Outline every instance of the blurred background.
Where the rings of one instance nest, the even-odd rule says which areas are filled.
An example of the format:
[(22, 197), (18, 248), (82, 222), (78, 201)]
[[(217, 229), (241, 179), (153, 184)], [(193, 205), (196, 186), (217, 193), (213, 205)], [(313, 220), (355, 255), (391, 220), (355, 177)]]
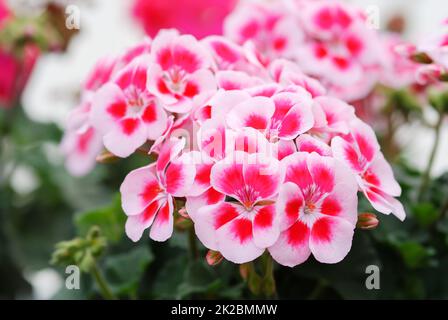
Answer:
[[(79, 102), (80, 88), (89, 71), (98, 59), (109, 54), (116, 54), (141, 40), (147, 33), (152, 34), (160, 27), (178, 27), (171, 22), (178, 18), (169, 18), (169, 8), (190, 4), (195, 1), (155, 1), (149, 0), (136, 9), (135, 1), (121, 0), (97, 0), (61, 1), (43, 1), (11, 0), (6, 2), (16, 15), (34, 20), (47, 16), (49, 22), (42, 27), (48, 35), (50, 28), (57, 30), (57, 19), (65, 19), (67, 5), (76, 5), (80, 14), (80, 29), (67, 32), (58, 30), (60, 39), (43, 39), (50, 44), (42, 49), (20, 97), (15, 104), (22, 109), (15, 118), (10, 141), (4, 141), (0, 159), (6, 173), (1, 179), (0, 292), (0, 298), (30, 298), (35, 299), (96, 297), (91, 282), (83, 276), (83, 286), (88, 289), (71, 292), (64, 290), (64, 269), (49, 264), (54, 244), (85, 232), (87, 226), (97, 219), (106, 228), (115, 228), (109, 220), (123, 221), (114, 193), (125, 173), (136, 166), (142, 159), (130, 159), (118, 168), (107, 166), (97, 167), (94, 172), (83, 178), (72, 178), (63, 167), (64, 160), (59, 150), (61, 133), (68, 114)], [(448, 279), (437, 273), (448, 266), (447, 242), (448, 221), (436, 225), (431, 207), (410, 208), (416, 215), (405, 223), (405, 227), (388, 217), (383, 217), (379, 229), (367, 234), (358, 234), (349, 257), (337, 266), (318, 266), (312, 262), (297, 268), (292, 275), (281, 270), (277, 272), (280, 298), (448, 298)], [(195, 265), (185, 276), (185, 281), (168, 277), (183, 267), (183, 262), (171, 259), (176, 253), (185, 251), (182, 235), (171, 240), (167, 250), (156, 244), (142, 244), (136, 249), (123, 237), (122, 231), (108, 230), (111, 259), (102, 261), (104, 272), (115, 285), (114, 290), (126, 297), (163, 298), (185, 298), (206, 297), (243, 298), (248, 296), (236, 274), (235, 267), (221, 266), (212, 272)], [(445, 0), (350, 0), (362, 8), (379, 7), (381, 29), (385, 30), (392, 20), (403, 24), (403, 38), (415, 43), (436, 29), (444, 18), (448, 17), (448, 7)], [(396, 171), (407, 197), (407, 190), (411, 190), (417, 175), (426, 165), (434, 138), (433, 130), (411, 121), (399, 127), (396, 136), (401, 152), (400, 158), (401, 164)], [(429, 204), (443, 201), (448, 195), (448, 145), (448, 126), (444, 126), (441, 134), (443, 138), (432, 173), (439, 183), (431, 185), (433, 198), (426, 200)], [(363, 266), (376, 263), (383, 267), (382, 292), (367, 292), (363, 285)], [(196, 19), (200, 16), (213, 15), (217, 12), (201, 12), (201, 5), (183, 12), (183, 19)], [(230, 1), (224, 8), (221, 1), (209, 1), (223, 15), (238, 2)], [(434, 122), (436, 115), (431, 108), (426, 108), (422, 117)], [(146, 289), (139, 284), (143, 278), (150, 284), (149, 294), (139, 294)], [(123, 278), (132, 273), (136, 276), (125, 283)], [(134, 249), (132, 256), (123, 255), (130, 248)], [(0, 74), (5, 66), (1, 59)], [(130, 269), (118, 270), (123, 265)], [(205, 279), (195, 279), (200, 275)], [(168, 5), (156, 5), (163, 2)]]

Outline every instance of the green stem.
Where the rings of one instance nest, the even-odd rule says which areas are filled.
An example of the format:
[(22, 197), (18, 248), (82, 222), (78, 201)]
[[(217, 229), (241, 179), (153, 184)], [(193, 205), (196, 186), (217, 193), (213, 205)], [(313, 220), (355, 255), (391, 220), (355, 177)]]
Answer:
[(307, 300), (315, 300), (320, 297), (322, 293), (323, 293), (327, 286), (325, 282), (321, 280), (319, 280), (317, 284), (311, 293), (308, 295)]
[(98, 267), (96, 262), (95, 261), (92, 268), (91, 273), (95, 280), (100, 290), (102, 296), (107, 300), (116, 300), (117, 298), (113, 293), (109, 287), (101, 271)]
[(196, 237), (193, 226), (191, 226), (188, 230), (188, 234), (189, 248), (190, 254), (193, 260), (197, 260), (199, 256), (199, 254), (197, 246)]
[(435, 138), (434, 143), (432, 148), (427, 166), (422, 177), (422, 181), (420, 187), (418, 195), (418, 200), (421, 201), (429, 185), (430, 180), (431, 176), (431, 172), (440, 142), (441, 128), (442, 128), (443, 120), (443, 116), (440, 112), (439, 114), (439, 118), (437, 123), (434, 128), (435, 132)]
[(274, 275), (274, 262), (272, 258), (269, 253), (266, 252), (263, 256), (264, 268), (264, 274), (262, 280), (262, 291), (266, 297), (267, 298), (277, 298), (276, 283)]

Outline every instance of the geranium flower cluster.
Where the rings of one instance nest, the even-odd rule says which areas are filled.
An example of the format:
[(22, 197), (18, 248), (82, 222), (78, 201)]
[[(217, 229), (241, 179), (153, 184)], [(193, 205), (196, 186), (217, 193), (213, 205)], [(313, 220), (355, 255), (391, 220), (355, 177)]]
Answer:
[(172, 236), (176, 210), (186, 211), (193, 222), (197, 237), (209, 249), (220, 252), (225, 259), (237, 263), (253, 261), (267, 250), (278, 263), (288, 266), (295, 266), (305, 261), (311, 254), (322, 263), (340, 262), (349, 252), (357, 219), (358, 193), (363, 193), (376, 210), (385, 214), (393, 214), (402, 220), (406, 217), (403, 207), (397, 199), (401, 191), (390, 166), (383, 157), (373, 130), (356, 116), (352, 106), (336, 98), (328, 96), (323, 86), (316, 80), (305, 75), (295, 63), (285, 60), (273, 60), (268, 63), (260, 63), (257, 51), (234, 43), (220, 36), (211, 36), (200, 41), (189, 35), (181, 35), (173, 30), (163, 30), (152, 40), (147, 40), (117, 57), (103, 59), (95, 67), (84, 87), (83, 103), (72, 115), (63, 144), (69, 169), (74, 173), (86, 173), (103, 147), (117, 157), (127, 157), (138, 151), (144, 150), (156, 158), (154, 162), (130, 172), (121, 184), (122, 207), (127, 216), (126, 235), (137, 242), (148, 228), (150, 239), (163, 242)]
[(306, 74), (318, 78), (331, 95), (353, 102), (367, 97), (378, 83), (394, 87), (407, 85), (414, 82), (415, 65), (404, 57), (396, 53), (394, 47), (403, 44), (398, 35), (378, 32), (371, 20), (376, 17), (369, 17), (365, 12), (342, 1), (315, 0), (317, 1), (303, 0), (253, 1), (247, 0), (242, 2), (225, 20), (224, 33), (228, 38), (248, 48), (254, 49), (261, 64), (269, 64), (273, 59), (284, 58), (294, 60)]

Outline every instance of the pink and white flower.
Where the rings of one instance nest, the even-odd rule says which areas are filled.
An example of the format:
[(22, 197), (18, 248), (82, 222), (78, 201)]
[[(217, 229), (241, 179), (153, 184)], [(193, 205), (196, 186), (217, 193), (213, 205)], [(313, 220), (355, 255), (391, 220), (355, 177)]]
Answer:
[(291, 140), (312, 128), (314, 124), (313, 112), (311, 106), (312, 102), (310, 93), (300, 88), (295, 92), (281, 92), (274, 95), (270, 98), (261, 96), (253, 97), (235, 106), (226, 116), (226, 122), (229, 127), (235, 130), (247, 127), (250, 127), (259, 130), (266, 136), (268, 140), (274, 142), (279, 139), (284, 140)]
[(96, 163), (96, 158), (100, 153), (103, 147), (102, 140), (97, 130), (92, 127), (89, 120), (89, 114), (91, 110), (91, 102), (87, 98), (80, 106), (72, 111), (68, 119), (69, 119), (63, 139), (61, 143), (61, 149), (67, 158), (65, 164), (68, 171), (75, 176), (83, 176), (93, 169)]
[(151, 60), (148, 65), (147, 80), (148, 90), (160, 99), (165, 109), (171, 112), (178, 113), (188, 113), (193, 107), (193, 99), (202, 94), (209, 94), (216, 91), (216, 81), (210, 69), (212, 65), (211, 57), (205, 48), (193, 37), (189, 35), (180, 35), (174, 30), (160, 32), (152, 43)]
[(235, 201), (223, 201), (216, 204), (202, 207), (192, 216), (197, 236), (206, 247), (212, 250), (219, 251), (226, 259), (236, 263), (244, 263), (255, 259), (277, 240), (280, 231), (274, 203), (275, 198), (284, 176), (279, 161), (273, 158), (268, 158), (261, 154), (249, 154), (242, 152), (237, 152), (236, 154), (217, 162), (212, 168), (210, 177), (211, 187)]
[(350, 250), (354, 231), (357, 219), (357, 186), (353, 175), (344, 165), (333, 158), (321, 156), (316, 153), (308, 153), (298, 152), (283, 159), (282, 163), (286, 171), (285, 182), (280, 188), (276, 206), (277, 215), (281, 218), (280, 223), (281, 234), (278, 240), (269, 249), (270, 254), (280, 264), (292, 267), (305, 262), (311, 254), (320, 262), (327, 263), (336, 263), (342, 260)]
[(167, 123), (167, 115), (158, 99), (146, 89), (147, 75), (147, 69), (149, 58), (147, 55), (140, 57), (127, 66), (117, 74), (112, 82), (109, 82), (100, 88), (93, 97), (91, 119), (94, 126), (103, 136), (104, 145), (111, 152), (120, 157), (126, 157), (131, 154), (148, 140), (156, 140), (165, 130)]
[[(242, 3), (237, 10), (232, 13), (225, 21), (224, 30), (226, 37), (241, 45), (246, 45), (246, 49), (252, 52), (261, 65), (267, 65), (272, 60), (279, 57), (292, 58), (298, 45), (302, 41), (303, 33), (298, 24), (297, 19), (287, 13), (288, 8), (283, 6), (282, 2), (271, 3), (267, 2), (252, 2)], [(254, 47), (247, 47), (248, 43), (252, 43)]]
[(406, 215), (402, 204), (396, 199), (401, 193), (401, 189), (394, 177), (392, 169), (385, 159), (381, 151), (374, 132), (369, 126), (358, 119), (351, 121), (350, 128), (350, 134), (345, 137), (334, 137), (331, 144), (334, 157), (345, 163), (356, 175), (357, 181), (360, 189), (376, 210), (385, 214), (393, 214), (402, 221), (404, 220)]
[(195, 180), (196, 170), (194, 165), (187, 154), (179, 155), (185, 145), (185, 140), (173, 140), (166, 141), (160, 152), (156, 163), (134, 170), (127, 175), (120, 188), (122, 199), (122, 206), (124, 211), (128, 216), (126, 224), (126, 234), (131, 240), (135, 242), (139, 240), (143, 234), (144, 230), (151, 227), (150, 238), (156, 241), (164, 241), (171, 237), (173, 230), (173, 223), (174, 197), (182, 197), (188, 194)]

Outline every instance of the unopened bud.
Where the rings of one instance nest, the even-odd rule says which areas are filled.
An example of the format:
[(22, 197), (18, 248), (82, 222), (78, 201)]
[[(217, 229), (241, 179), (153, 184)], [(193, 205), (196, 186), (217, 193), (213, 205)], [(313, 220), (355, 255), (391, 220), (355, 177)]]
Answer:
[(223, 257), (220, 252), (217, 251), (209, 250), (206, 255), (206, 260), (209, 265), (212, 266), (218, 265), (223, 259)]
[(117, 161), (119, 158), (113, 154), (108, 151), (104, 151), (104, 152), (97, 156), (96, 158), (96, 162), (104, 164), (111, 163)]
[(239, 268), (239, 271), (241, 276), (243, 280), (247, 280), (249, 272), (249, 266), (246, 262), (245, 264), (241, 264)]
[(423, 64), (429, 64), (433, 63), (433, 62), (432, 58), (427, 55), (427, 54), (423, 52), (419, 52), (414, 54), (411, 56), (411, 59), (415, 62)]
[(182, 208), (178, 210), (179, 216), (180, 214), (183, 218), (187, 219), (190, 219), (190, 216), (189, 216), (187, 211), (185, 207), (182, 207)]
[(371, 213), (362, 213), (358, 215), (357, 228), (365, 230), (368, 230), (376, 228), (378, 226), (379, 222), (375, 214)]
[(417, 70), (416, 79), (418, 84), (424, 85), (436, 83), (440, 81), (444, 71), (442, 67), (438, 65), (432, 64), (428, 65), (426, 65), (421, 67)]

